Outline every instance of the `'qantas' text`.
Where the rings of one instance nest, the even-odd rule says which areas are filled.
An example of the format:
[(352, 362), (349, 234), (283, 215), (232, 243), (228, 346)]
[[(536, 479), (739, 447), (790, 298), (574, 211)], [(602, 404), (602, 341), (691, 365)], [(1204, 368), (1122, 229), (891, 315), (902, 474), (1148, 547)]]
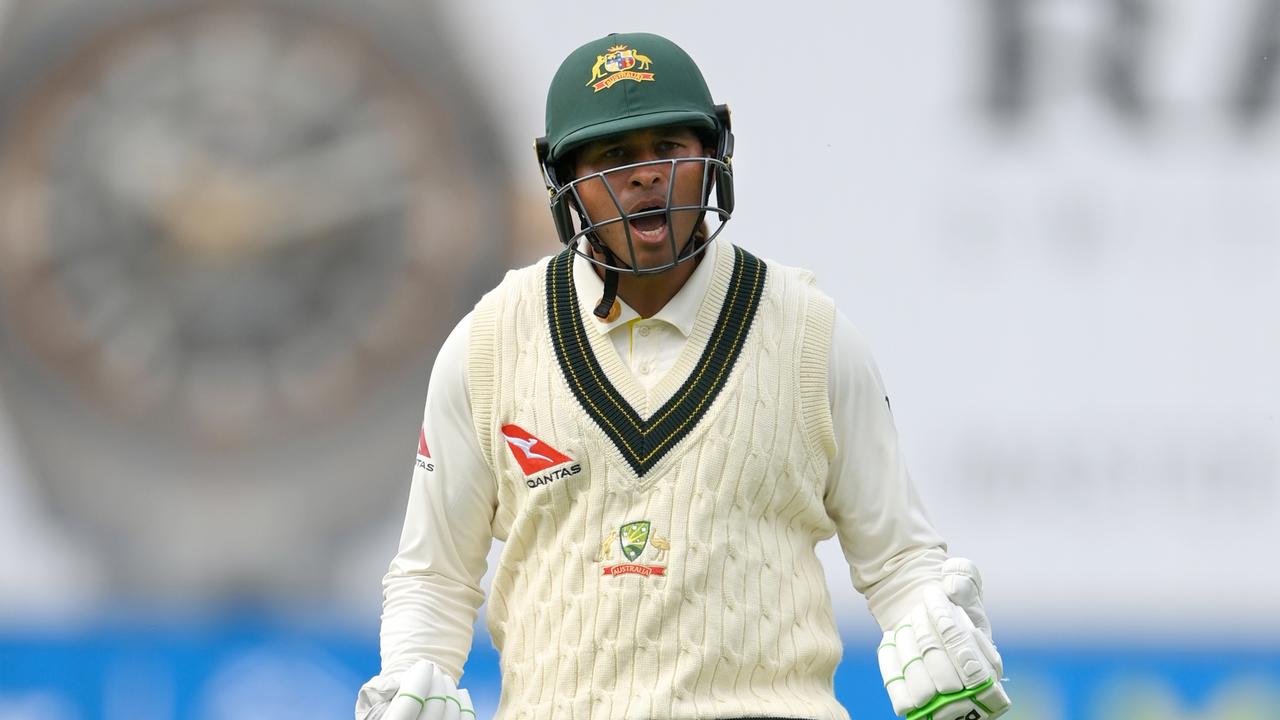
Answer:
[(581, 470), (581, 465), (575, 463), (573, 465), (556, 469), (542, 475), (526, 479), (526, 486), (532, 489), (540, 486), (549, 484), (559, 479), (572, 476), (578, 474)]

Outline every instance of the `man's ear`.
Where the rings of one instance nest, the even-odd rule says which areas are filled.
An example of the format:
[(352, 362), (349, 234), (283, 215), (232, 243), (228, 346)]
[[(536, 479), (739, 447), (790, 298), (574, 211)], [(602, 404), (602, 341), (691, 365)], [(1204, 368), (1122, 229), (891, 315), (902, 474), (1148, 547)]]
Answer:
[(574, 149), (567, 157), (563, 159), (559, 165), (559, 171), (564, 179), (565, 184), (577, 179), (580, 177), (579, 168), (578, 166), (581, 155), (580, 149)]

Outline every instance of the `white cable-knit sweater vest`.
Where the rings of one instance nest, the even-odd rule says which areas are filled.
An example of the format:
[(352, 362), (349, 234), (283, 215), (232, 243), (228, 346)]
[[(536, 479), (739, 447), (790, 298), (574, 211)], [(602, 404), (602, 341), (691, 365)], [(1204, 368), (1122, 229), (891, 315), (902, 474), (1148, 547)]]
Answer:
[(472, 319), (468, 387), (478, 436), (499, 487), (493, 535), (505, 543), (489, 595), (488, 622), (501, 658), (503, 688), (498, 717), (504, 720), (627, 720), (761, 717), (849, 718), (833, 694), (833, 674), (842, 650), (815, 544), (835, 533), (822, 503), (828, 463), (834, 447), (826, 382), (835, 308), (802, 271), (760, 261), (736, 247), (721, 253), (686, 349), (669, 374), (649, 393), (634, 379), (606, 336), (590, 326), (575, 296), (570, 252), (514, 272), (478, 304)]

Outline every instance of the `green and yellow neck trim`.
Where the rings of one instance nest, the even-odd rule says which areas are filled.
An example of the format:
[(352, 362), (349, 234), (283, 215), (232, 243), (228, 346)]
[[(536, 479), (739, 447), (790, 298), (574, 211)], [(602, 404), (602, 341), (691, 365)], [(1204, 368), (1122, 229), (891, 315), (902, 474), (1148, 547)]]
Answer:
[(583, 320), (573, 280), (574, 253), (568, 249), (549, 261), (546, 280), (548, 322), (556, 355), (567, 384), (587, 414), (613, 442), (637, 476), (644, 476), (669, 450), (694, 429), (726, 385), (747, 338), (764, 290), (766, 267), (762, 261), (733, 245), (733, 262), (717, 317), (707, 336), (706, 346), (684, 382), (663, 405), (645, 420), (609, 380), (593, 350)]

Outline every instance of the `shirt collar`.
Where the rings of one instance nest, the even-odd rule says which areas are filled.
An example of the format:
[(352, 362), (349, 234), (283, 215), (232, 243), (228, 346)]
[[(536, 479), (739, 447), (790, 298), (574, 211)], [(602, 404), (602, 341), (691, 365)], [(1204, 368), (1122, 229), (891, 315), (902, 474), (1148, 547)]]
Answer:
[[(703, 256), (691, 276), (671, 300), (650, 319), (666, 322), (676, 328), (687, 338), (691, 333), (703, 300), (708, 289), (721, 247), (721, 242), (711, 241), (703, 252)], [(621, 311), (613, 321), (602, 321), (594, 315), (594, 309), (603, 294), (604, 285), (593, 264), (580, 254), (575, 254), (573, 273), (575, 288), (583, 315), (588, 319), (587, 323), (601, 333), (606, 334), (639, 318), (639, 314), (619, 297), (618, 301)]]

